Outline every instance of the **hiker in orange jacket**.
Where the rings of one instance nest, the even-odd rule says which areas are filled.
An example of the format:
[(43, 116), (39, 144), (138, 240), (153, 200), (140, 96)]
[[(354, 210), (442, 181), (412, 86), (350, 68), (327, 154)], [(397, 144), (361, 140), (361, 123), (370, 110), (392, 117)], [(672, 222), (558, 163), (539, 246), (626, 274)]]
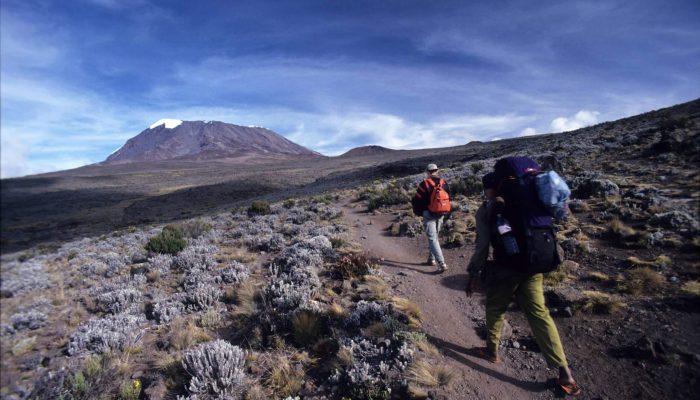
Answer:
[[(438, 176), (439, 169), (436, 164), (431, 163), (427, 167), (426, 171), (427, 177), (418, 186), (415, 194), (412, 200), (413, 211), (415, 215), (423, 216), (423, 221), (424, 229), (428, 238), (429, 246), (429, 255), (427, 261), (427, 265), (438, 265), (438, 272), (441, 273), (447, 270), (447, 266), (444, 259), (439, 242), (438, 235), (445, 217), (450, 212), (432, 212), (428, 209), (433, 191), (438, 187), (446, 193), (449, 199), (449, 187), (446, 181)], [(449, 209), (449, 200), (447, 206)]]

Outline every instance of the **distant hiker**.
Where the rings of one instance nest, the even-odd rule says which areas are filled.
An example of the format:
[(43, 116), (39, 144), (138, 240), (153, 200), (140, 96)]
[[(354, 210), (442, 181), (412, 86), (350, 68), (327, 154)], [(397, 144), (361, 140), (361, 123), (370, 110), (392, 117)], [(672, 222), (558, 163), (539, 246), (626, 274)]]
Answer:
[(413, 210), (414, 214), (423, 217), (424, 229), (428, 238), (429, 244), (429, 254), (427, 262), (428, 265), (438, 265), (438, 272), (441, 273), (447, 270), (447, 266), (444, 259), (439, 242), (438, 235), (445, 217), (451, 212), (451, 207), (449, 197), (449, 187), (446, 181), (438, 176), (438, 167), (432, 163), (427, 166), (426, 172), (427, 176), (418, 186), (412, 201)]
[[(543, 286), (543, 271), (555, 268), (560, 261), (558, 255), (549, 254), (557, 249), (551, 249), (550, 244), (538, 245), (538, 240), (556, 242), (546, 231), (553, 233), (551, 218), (547, 219), (532, 196), (538, 196), (531, 186), (531, 178), (521, 173), (528, 169), (539, 170), (534, 161), (518, 157), (499, 161), (495, 172), (485, 175), (482, 180), (486, 200), (476, 212), (476, 246), (467, 268), (468, 274), (466, 294), (471, 297), (479, 272), (486, 292), (486, 312), (487, 346), (477, 350), (480, 356), (494, 363), (500, 362), (498, 351), (506, 308), (514, 297), (525, 314), (540, 349), (549, 365), (559, 369), (559, 384), (563, 391), (570, 395), (578, 395), (581, 391), (571, 374), (556, 326), (545, 304)], [(487, 263), (490, 244), (494, 247), (494, 263)], [(504, 239), (508, 234), (513, 242)]]

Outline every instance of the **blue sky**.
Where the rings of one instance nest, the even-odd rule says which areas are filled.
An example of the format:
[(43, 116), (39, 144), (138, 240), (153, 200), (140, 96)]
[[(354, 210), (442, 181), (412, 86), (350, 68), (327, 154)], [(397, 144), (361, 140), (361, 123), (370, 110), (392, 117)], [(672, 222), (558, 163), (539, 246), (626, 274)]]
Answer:
[(4, 0), (0, 3), (0, 132), (2, 136), (2, 177), (9, 177), (65, 169), (103, 160), (123, 143), (159, 119), (216, 120), (243, 125), (265, 126), (322, 154), (336, 155), (358, 145), (377, 144), (393, 148), (441, 147), (482, 140), (570, 130), (700, 98), (700, 1), (418, 1), (414, 0), (238, 1), (74, 0), (60, 1)]

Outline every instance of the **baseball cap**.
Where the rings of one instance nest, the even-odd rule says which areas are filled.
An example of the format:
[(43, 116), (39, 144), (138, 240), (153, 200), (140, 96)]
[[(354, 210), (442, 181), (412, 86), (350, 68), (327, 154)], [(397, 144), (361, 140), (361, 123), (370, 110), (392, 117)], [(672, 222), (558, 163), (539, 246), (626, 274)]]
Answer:
[(431, 172), (433, 171), (437, 171), (438, 169), (437, 165), (433, 163), (430, 164), (429, 163), (426, 169), (426, 170)]

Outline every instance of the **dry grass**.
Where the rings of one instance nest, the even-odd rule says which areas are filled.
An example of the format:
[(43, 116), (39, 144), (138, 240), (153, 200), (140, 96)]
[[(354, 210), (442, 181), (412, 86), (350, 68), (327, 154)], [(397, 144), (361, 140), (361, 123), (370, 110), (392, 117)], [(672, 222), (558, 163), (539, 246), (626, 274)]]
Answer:
[(266, 400), (270, 398), (269, 393), (258, 383), (253, 381), (247, 385), (246, 392), (243, 398), (245, 400)]
[(292, 318), (292, 334), (296, 343), (303, 346), (309, 345), (315, 342), (321, 333), (321, 324), (319, 318), (315, 313), (308, 311), (300, 311)]
[(385, 281), (381, 278), (375, 275), (365, 275), (361, 283), (358, 288), (358, 291), (367, 293), (369, 299), (382, 301), (388, 299), (388, 286)]
[(421, 351), (427, 354), (434, 355), (440, 355), (439, 350), (432, 344), (428, 341), (427, 337), (424, 333), (418, 332), (407, 332), (406, 335), (407, 340), (411, 342)]
[(425, 360), (416, 360), (408, 370), (408, 374), (412, 381), (421, 385), (431, 387), (444, 386), (450, 383), (453, 376), (453, 371), (449, 370), (448, 367), (440, 363), (431, 363)]
[(205, 331), (190, 320), (180, 318), (173, 321), (171, 324), (169, 336), (169, 342), (171, 347), (178, 351), (183, 351), (193, 346), (193, 345), (211, 340), (211, 338)]
[(685, 292), (687, 294), (692, 295), (690, 296), (700, 297), (700, 281), (694, 280), (696, 281), (689, 281), (684, 283), (681, 287), (681, 291)]
[(250, 263), (254, 263), (258, 259), (257, 255), (247, 250), (246, 246), (242, 246), (238, 247), (225, 247), (221, 248), (217, 256), (217, 259), (220, 263), (225, 264), (231, 261), (237, 261), (246, 264)]
[(348, 367), (353, 365), (354, 363), (354, 357), (352, 352), (349, 348), (341, 347), (338, 351), (336, 356), (338, 361), (340, 365)]
[(259, 358), (258, 363), (263, 371), (262, 375), (264, 385), (272, 391), (277, 396), (282, 398), (298, 394), (301, 389), (305, 379), (305, 372), (303, 363), (300, 361), (295, 361), (296, 353), (291, 353), (284, 351), (262, 354)]
[(621, 240), (626, 240), (636, 238), (638, 234), (636, 230), (624, 224), (623, 222), (616, 218), (614, 218), (609, 222), (607, 231), (610, 236), (616, 239)]
[(237, 306), (236, 314), (249, 316), (254, 314), (257, 310), (257, 302), (260, 297), (260, 287), (252, 280), (247, 280), (238, 287), (235, 292), (235, 302)]
[(380, 322), (376, 322), (371, 324), (365, 328), (362, 332), (363, 332), (363, 336), (374, 338), (383, 338), (387, 336), (387, 330), (384, 324)]
[(613, 314), (623, 309), (627, 305), (620, 301), (615, 297), (608, 294), (596, 291), (584, 291), (583, 294), (585, 298), (584, 302), (582, 306), (582, 311), (598, 314)]
[(328, 313), (332, 318), (337, 319), (342, 319), (346, 317), (347, 315), (347, 310), (341, 305), (337, 303), (334, 302), (329, 305), (328, 306)]
[(216, 328), (221, 324), (222, 320), (222, 313), (218, 310), (214, 308), (209, 308), (206, 312), (201, 315), (199, 319), (199, 325), (204, 328)]
[(588, 278), (593, 281), (604, 283), (609, 282), (611, 278), (606, 274), (599, 272), (595, 271), (588, 273)]
[(422, 314), (419, 306), (415, 303), (405, 298), (397, 297), (392, 297), (391, 302), (395, 309), (407, 315), (409, 321), (408, 326), (413, 329), (417, 329), (421, 327), (422, 321)]
[(543, 284), (546, 286), (555, 287), (564, 282), (568, 279), (568, 275), (564, 268), (560, 267), (559, 268), (551, 272), (543, 274)]
[(648, 267), (644, 266), (627, 271), (626, 276), (618, 282), (618, 286), (621, 291), (634, 295), (638, 295), (644, 293), (652, 293), (662, 289), (664, 282), (664, 278), (655, 271)]

